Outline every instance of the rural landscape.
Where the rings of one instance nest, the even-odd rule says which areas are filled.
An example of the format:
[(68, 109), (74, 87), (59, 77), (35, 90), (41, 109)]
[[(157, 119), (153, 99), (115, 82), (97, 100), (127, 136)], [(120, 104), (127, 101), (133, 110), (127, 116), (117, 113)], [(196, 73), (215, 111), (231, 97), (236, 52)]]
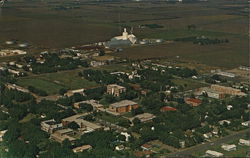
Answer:
[(245, 0), (126, 0), (4, 0), (0, 0), (0, 158), (125, 158), (212, 157), (250, 157), (250, 137), (250, 105), (249, 96), (250, 86), (249, 79), (250, 75), (249, 54), (249, 2)]

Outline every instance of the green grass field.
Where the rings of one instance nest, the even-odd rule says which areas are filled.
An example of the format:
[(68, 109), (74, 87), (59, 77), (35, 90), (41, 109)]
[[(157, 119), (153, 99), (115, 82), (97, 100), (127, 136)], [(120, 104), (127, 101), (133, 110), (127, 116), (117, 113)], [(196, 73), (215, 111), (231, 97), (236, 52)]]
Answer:
[[(189, 79), (175, 79), (171, 81), (178, 85), (182, 85), (184, 88), (184, 90), (190, 90), (206, 86), (208, 86), (208, 84), (203, 83), (199, 83), (199, 82)], [(186, 84), (186, 88), (185, 86)]]
[(37, 78), (32, 78), (32, 77), (30, 78), (22, 78), (17, 81), (18, 86), (19, 85), (27, 88), (28, 86), (32, 86), (38, 89), (45, 91), (50, 95), (50, 94), (54, 94), (58, 93), (61, 88), (64, 88), (64, 86), (59, 85), (49, 81)]

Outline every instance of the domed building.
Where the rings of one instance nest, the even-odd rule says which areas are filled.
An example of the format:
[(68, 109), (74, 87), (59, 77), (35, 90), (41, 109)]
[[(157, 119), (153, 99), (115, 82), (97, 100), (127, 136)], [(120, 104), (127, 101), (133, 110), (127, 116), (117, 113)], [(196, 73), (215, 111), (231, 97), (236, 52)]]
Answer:
[(128, 33), (126, 29), (127, 28), (124, 28), (124, 31), (121, 36), (118, 36), (114, 37), (109, 41), (105, 43), (105, 46), (110, 48), (111, 47), (116, 47), (129, 46), (135, 44), (137, 40), (135, 35), (131, 34), (133, 33), (129, 34)]

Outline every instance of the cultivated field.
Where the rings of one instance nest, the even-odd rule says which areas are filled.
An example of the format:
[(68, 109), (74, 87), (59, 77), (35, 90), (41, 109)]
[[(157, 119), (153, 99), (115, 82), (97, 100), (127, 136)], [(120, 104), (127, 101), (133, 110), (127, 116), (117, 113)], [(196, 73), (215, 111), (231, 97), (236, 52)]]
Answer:
[[(167, 40), (172, 40), (178, 38), (198, 36), (204, 36), (212, 38), (224, 39), (226, 38), (231, 42), (224, 44), (199, 46), (195, 45), (190, 42), (179, 42), (172, 44), (164, 44), (156, 46), (144, 46), (125, 49), (122, 53), (117, 54), (117, 56), (135, 59), (140, 58), (153, 58), (162, 57), (171, 58), (176, 56), (180, 56), (182, 60), (193, 61), (209, 65), (230, 68), (240, 65), (248, 65), (248, 3), (244, 0), (231, 1), (225, 0), (209, 0), (208, 2), (192, 3), (170, 3), (158, 1), (132, 2), (121, 1), (113, 2), (75, 1), (66, 1), (53, 0), (35, 1), (20, 0), (16, 1), (9, 1), (0, 11), (0, 48), (6, 48), (4, 41), (12, 39), (16, 39), (22, 42), (29, 42), (32, 46), (31, 53), (36, 52), (35, 47), (39, 50), (50, 49), (54, 49), (79, 45), (108, 40), (113, 37), (120, 34), (122, 27), (133, 27), (133, 32), (139, 39), (144, 38), (161, 38)], [(141, 28), (138, 26), (147, 24), (158, 24), (161, 28)], [(195, 25), (195, 29), (188, 31), (188, 25)]]

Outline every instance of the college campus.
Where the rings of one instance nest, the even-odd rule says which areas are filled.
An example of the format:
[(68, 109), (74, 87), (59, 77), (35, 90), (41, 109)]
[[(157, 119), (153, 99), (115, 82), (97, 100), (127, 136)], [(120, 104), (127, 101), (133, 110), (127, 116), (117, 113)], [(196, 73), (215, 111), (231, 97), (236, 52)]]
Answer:
[(154, 1), (134, 0), (102, 1), (80, 0), (61, 1), (57, 0), (29, 1), (25, 0), (11, 1), (0, 0), (0, 158), (7, 158), (166, 158), (175, 157), (179, 158), (200, 157), (250, 157), (250, 103), (249, 99), (250, 85), (249, 81), (250, 73), (248, 40), (249, 27), (247, 22), (249, 17), (249, 3), (244, 0), (176, 0)]

